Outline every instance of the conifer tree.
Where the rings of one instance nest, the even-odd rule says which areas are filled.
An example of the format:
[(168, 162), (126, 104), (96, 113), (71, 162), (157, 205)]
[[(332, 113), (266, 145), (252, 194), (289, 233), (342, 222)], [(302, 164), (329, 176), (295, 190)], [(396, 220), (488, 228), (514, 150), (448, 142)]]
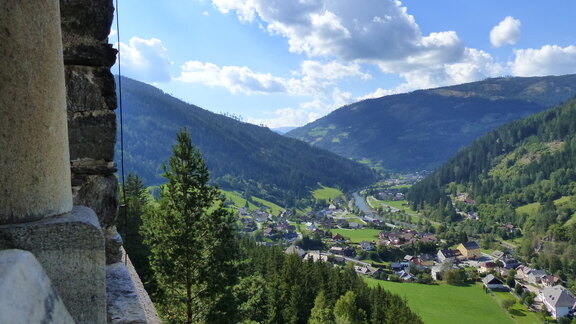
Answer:
[(334, 322), (332, 312), (327, 300), (323, 291), (320, 291), (315, 299), (314, 306), (311, 311), (310, 319), (309, 320), (309, 324), (333, 324)]
[(145, 239), (151, 250), (151, 264), (156, 278), (164, 293), (164, 309), (169, 321), (189, 323), (221, 323), (232, 322), (234, 318), (231, 288), (235, 283), (235, 262), (238, 252), (233, 216), (224, 206), (224, 201), (218, 189), (209, 184), (209, 173), (201, 154), (192, 144), (190, 136), (185, 130), (177, 133), (177, 143), (173, 148), (173, 154), (167, 165), (163, 165), (164, 176), (169, 182), (162, 187), (159, 207), (145, 214), (143, 228)]

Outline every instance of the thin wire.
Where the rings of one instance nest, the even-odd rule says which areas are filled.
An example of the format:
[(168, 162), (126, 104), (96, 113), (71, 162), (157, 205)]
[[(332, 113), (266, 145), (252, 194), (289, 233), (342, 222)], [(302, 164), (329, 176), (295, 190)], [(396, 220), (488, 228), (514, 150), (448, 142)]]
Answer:
[[(125, 179), (124, 156), (124, 144), (123, 121), (123, 111), (122, 88), (121, 60), (120, 41), (119, 13), (118, 0), (115, 0), (116, 8), (116, 21), (118, 52), (117, 51), (118, 59), (118, 82), (119, 104), (120, 126), (120, 138), (121, 172), (121, 178), (122, 182), (121, 186), (124, 203), (123, 213), (125, 225), (123, 241), (124, 246), (126, 251), (128, 244), (128, 205), (126, 202)], [(124, 260), (126, 265), (128, 259), (127, 252), (125, 252)]]

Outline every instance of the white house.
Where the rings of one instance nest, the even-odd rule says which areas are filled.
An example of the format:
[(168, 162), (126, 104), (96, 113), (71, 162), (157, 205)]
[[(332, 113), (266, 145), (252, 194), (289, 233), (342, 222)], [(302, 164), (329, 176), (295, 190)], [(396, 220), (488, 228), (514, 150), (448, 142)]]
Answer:
[(561, 285), (557, 285), (552, 287), (547, 287), (542, 290), (538, 296), (538, 297), (543, 303), (551, 314), (554, 319), (560, 318), (566, 316), (573, 309), (576, 302), (576, 297), (569, 291)]

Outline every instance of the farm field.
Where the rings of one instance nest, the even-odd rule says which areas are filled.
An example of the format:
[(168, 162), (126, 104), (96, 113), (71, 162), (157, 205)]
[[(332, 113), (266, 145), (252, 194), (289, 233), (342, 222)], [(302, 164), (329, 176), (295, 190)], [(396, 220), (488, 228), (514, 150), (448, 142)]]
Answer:
[[(241, 194), (235, 191), (231, 191), (221, 190), (221, 192), (225, 197), (228, 200), (232, 201), (234, 205), (240, 208), (246, 205), (247, 200), (243, 198)], [(268, 210), (274, 215), (278, 215), (283, 208), (273, 203), (253, 196), (252, 200), (263, 206)], [(248, 209), (252, 211), (260, 208), (260, 207), (248, 201)]]
[(339, 190), (335, 188), (325, 187), (327, 186), (322, 186), (322, 188), (314, 190), (312, 193), (314, 198), (324, 200), (328, 200), (337, 198), (343, 195), (343, 193)]
[(336, 234), (338, 233), (345, 237), (350, 239), (354, 243), (358, 243), (362, 241), (371, 241), (378, 240), (378, 234), (382, 231), (375, 229), (360, 229), (356, 230), (346, 229), (331, 229), (332, 234)]
[[(485, 293), (480, 284), (465, 286), (453, 286), (445, 284), (435, 285), (427, 285), (411, 283), (398, 283), (373, 279), (369, 278), (364, 278), (368, 285), (373, 287), (380, 285), (384, 288), (405, 298), (410, 308), (421, 316), (425, 324), (459, 324), (463, 323), (470, 324), (500, 323), (504, 324), (509, 323), (511, 324), (516, 323), (511, 317), (498, 303), (496, 299)], [(519, 323), (528, 323), (526, 322), (516, 322)]]

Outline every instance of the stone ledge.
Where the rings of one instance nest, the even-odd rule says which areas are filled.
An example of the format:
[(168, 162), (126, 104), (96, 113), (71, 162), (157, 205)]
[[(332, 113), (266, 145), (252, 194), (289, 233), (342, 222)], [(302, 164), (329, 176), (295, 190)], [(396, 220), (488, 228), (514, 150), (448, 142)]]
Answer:
[(141, 281), (126, 254), (124, 252), (124, 261), (108, 265), (106, 274), (107, 284), (107, 297), (108, 323), (119, 324), (139, 324), (143, 323), (154, 324), (158, 324), (162, 323), (158, 316), (155, 308), (143, 286)]
[(41, 265), (29, 251), (13, 250), (0, 250), (0, 323), (23, 324), (31, 323), (60, 324), (73, 324), (74, 322)]
[(98, 219), (94, 212), (89, 208), (77, 206), (69, 213), (34, 222), (20, 224), (0, 226), (0, 235), (14, 248), (23, 249), (32, 252), (45, 270), (76, 323), (105, 323), (106, 319), (105, 286), (105, 257), (103, 233), (100, 227)]

